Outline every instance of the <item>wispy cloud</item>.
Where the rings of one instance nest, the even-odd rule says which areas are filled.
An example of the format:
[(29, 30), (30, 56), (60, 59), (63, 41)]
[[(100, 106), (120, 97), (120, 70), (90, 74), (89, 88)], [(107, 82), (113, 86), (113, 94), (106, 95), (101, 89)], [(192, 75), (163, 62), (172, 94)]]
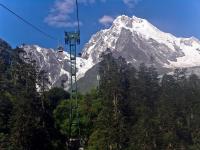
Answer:
[[(75, 1), (73, 0), (56, 0), (54, 3), (53, 7), (50, 10), (48, 15), (44, 20), (48, 25), (56, 27), (73, 27), (77, 25), (77, 22), (72, 19), (71, 16), (74, 13), (75, 9)], [(79, 0), (79, 3), (83, 3), (85, 4), (89, 3), (93, 3), (96, 1), (94, 0)]]
[(141, 1), (143, 0), (123, 0), (124, 4), (125, 4), (130, 8), (132, 8), (136, 5)]
[[(72, 19), (72, 15), (75, 11), (76, 7), (75, 6), (75, 0), (55, 0), (55, 1), (52, 7), (49, 12), (48, 16), (46, 18), (45, 16), (44, 23), (45, 21), (48, 25), (56, 27), (73, 27), (77, 25), (77, 23), (75, 20), (75, 19), (76, 18)], [(110, 25), (113, 21), (114, 20), (113, 17), (106, 15), (99, 19), (99, 22), (105, 26), (106, 26)], [(133, 7), (139, 2), (143, 0), (122, 0), (124, 4), (131, 8)], [(104, 3), (109, 1), (107, 0), (78, 0), (79, 4), (92, 4), (98, 1)], [(80, 25), (82, 24), (80, 21)]]
[(99, 19), (99, 23), (100, 23), (105, 26), (107, 27), (108, 26), (114, 21), (114, 18), (112, 16), (104, 15), (103, 17)]

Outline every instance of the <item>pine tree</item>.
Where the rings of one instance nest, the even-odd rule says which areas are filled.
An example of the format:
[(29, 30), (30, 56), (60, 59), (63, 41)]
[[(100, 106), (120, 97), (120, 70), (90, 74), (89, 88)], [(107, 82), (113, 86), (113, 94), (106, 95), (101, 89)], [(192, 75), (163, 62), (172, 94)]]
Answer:
[(96, 129), (91, 136), (91, 139), (95, 139), (100, 136), (99, 141), (95, 141), (90, 140), (88, 144), (93, 145), (90, 149), (114, 149), (118, 150), (125, 149), (128, 145), (128, 122), (130, 117), (129, 110), (128, 92), (129, 88), (129, 84), (127, 68), (127, 64), (123, 58), (115, 59), (110, 52), (103, 56), (103, 60), (100, 64), (99, 72), (100, 76), (100, 82), (99, 89), (100, 97), (102, 101), (102, 109), (99, 115), (97, 120)]
[(164, 149), (176, 149), (177, 147), (178, 142), (178, 138), (176, 134), (176, 97), (177, 97), (176, 93), (177, 85), (176, 85), (174, 77), (171, 75), (164, 75), (162, 79), (161, 86), (162, 84), (162, 91), (159, 102), (158, 109), (159, 126), (160, 136), (159, 134), (160, 140), (160, 147)]
[(200, 127), (199, 125), (200, 121), (200, 115), (199, 111), (200, 107), (200, 87), (200, 80), (196, 75), (192, 74), (188, 79), (187, 87), (185, 94), (186, 92), (186, 100), (187, 98), (186, 105), (186, 112), (187, 127), (190, 133), (188, 143), (190, 145), (189, 148), (192, 149), (199, 149), (200, 147), (200, 139), (199, 141), (200, 133), (199, 131)]
[(132, 131), (133, 131), (132, 144), (131, 149), (145, 149), (143, 150), (150, 149), (158, 149), (157, 137), (158, 133), (157, 134), (158, 129), (157, 108), (158, 99), (159, 95), (159, 88), (160, 90), (158, 79), (158, 75), (156, 70), (153, 66), (149, 67), (149, 68), (144, 65), (146, 64), (141, 64), (139, 68), (138, 75), (138, 83), (136, 91), (136, 95), (135, 100), (136, 100), (135, 104), (136, 108), (135, 112), (137, 117), (137, 123), (133, 126)]
[(17, 149), (21, 150), (25, 149), (34, 150), (52, 149), (56, 146), (54, 144), (53, 132), (55, 132), (53, 125), (55, 124), (49, 114), (49, 110), (48, 105), (40, 96), (37, 91), (36, 87), (37, 81), (37, 72), (35, 62), (31, 60), (27, 60), (27, 58), (24, 62), (21, 58), (24, 52), (19, 49), (16, 49), (16, 54), (13, 59), (12, 66), (12, 76), (14, 88), (13, 94), (15, 94), (16, 100), (14, 103), (14, 108), (12, 112), (12, 115), (10, 123), (11, 133), (11, 144), (14, 150), (18, 150)]
[(12, 98), (9, 93), (6, 93), (0, 92), (0, 149), (4, 150), (5, 149), (9, 149), (7, 148), (11, 145), (9, 145), (9, 138), (10, 132), (9, 121), (11, 117), (11, 114), (13, 109)]

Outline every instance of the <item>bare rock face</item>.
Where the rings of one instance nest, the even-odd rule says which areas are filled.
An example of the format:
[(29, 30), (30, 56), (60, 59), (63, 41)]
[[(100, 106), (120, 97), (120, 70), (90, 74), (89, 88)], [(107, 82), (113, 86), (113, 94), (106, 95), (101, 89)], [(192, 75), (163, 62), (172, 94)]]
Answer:
[(102, 30), (92, 36), (89, 42), (85, 46), (83, 50), (83, 55), (82, 57), (95, 63), (99, 61), (99, 56), (109, 48), (115, 56), (121, 56), (125, 58), (127, 62), (132, 64), (137, 67), (141, 63), (146, 63), (147, 65), (150, 63), (154, 63), (157, 68), (166, 68), (189, 67), (200, 66), (200, 57), (199, 53), (200, 49), (200, 41), (194, 37), (188, 38), (180, 38), (176, 37), (171, 34), (162, 32), (146, 20), (134, 16), (131, 18), (127, 16), (123, 15), (115, 19), (112, 25), (109, 29)]
[[(157, 67), (158, 71), (170, 71), (176, 68), (193, 68), (191, 70), (198, 73), (200, 66), (200, 41), (194, 37), (188, 38), (184, 38), (176, 37), (171, 34), (163, 32), (144, 19), (138, 18), (134, 16), (130, 17), (123, 15), (116, 18), (110, 28), (100, 31), (93, 35), (89, 41), (85, 46), (82, 51), (82, 57), (77, 57), (77, 77), (80, 83), (79, 86), (84, 86), (93, 87), (97, 83), (96, 81), (92, 82), (92, 80), (96, 80), (96, 75), (98, 70), (97, 66), (101, 59), (101, 55), (109, 49), (114, 54), (112, 55), (116, 57), (123, 56), (127, 62), (137, 67), (142, 63), (145, 63), (147, 65), (152, 63)], [(26, 51), (28, 57), (36, 60), (37, 64), (41, 70), (46, 70), (48, 74), (49, 81), (51, 82), (51, 87), (64, 85), (65, 89), (69, 89), (70, 77), (70, 70), (69, 53), (66, 52), (62, 53), (58, 53), (55, 49), (50, 49), (42, 48), (36, 45), (25, 45), (21, 47)]]

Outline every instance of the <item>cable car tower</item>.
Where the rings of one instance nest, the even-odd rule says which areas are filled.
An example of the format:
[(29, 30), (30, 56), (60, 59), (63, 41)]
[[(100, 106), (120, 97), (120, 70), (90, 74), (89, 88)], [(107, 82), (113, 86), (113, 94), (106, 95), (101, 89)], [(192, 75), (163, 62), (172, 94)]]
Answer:
[[(76, 4), (76, 10), (77, 26), (77, 30), (73, 32), (65, 32), (65, 44), (68, 45), (70, 54), (70, 71), (71, 75), (70, 82), (70, 105), (69, 124), (69, 129), (68, 133), (69, 135), (68, 139), (67, 144), (69, 150), (83, 150), (82, 146), (80, 133), (79, 118), (78, 104), (77, 93), (77, 78), (76, 74), (77, 70), (76, 65), (76, 55), (77, 51), (76, 48), (80, 43), (80, 33), (78, 8), (78, 4), (77, 0), (75, 0)], [(75, 133), (72, 130), (74, 126), (77, 130)]]

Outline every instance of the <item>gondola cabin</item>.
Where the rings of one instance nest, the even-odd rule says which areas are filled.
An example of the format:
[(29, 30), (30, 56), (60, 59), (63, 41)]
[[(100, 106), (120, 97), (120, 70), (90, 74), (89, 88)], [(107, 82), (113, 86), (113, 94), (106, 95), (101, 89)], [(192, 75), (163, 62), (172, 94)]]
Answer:
[(65, 50), (64, 49), (62, 46), (59, 46), (57, 49), (58, 52), (61, 53)]

